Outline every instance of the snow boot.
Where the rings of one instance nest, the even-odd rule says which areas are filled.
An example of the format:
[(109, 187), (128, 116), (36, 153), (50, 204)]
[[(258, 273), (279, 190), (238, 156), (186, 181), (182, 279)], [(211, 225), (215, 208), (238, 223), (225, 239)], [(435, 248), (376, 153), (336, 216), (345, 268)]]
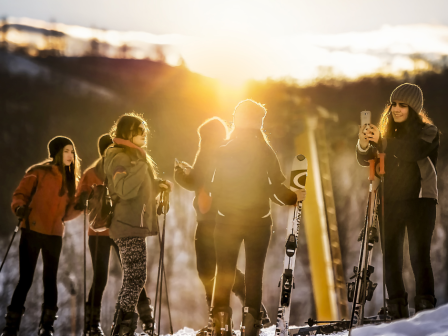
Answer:
[(54, 334), (54, 330), (53, 325), (58, 316), (56, 315), (59, 308), (55, 307), (50, 309), (45, 307), (46, 306), (42, 305), (42, 313), (38, 331), (38, 335), (41, 336), (53, 336)]
[(151, 336), (154, 336), (155, 332), (154, 333), (155, 327), (155, 322), (153, 314), (153, 307), (149, 304), (151, 304), (150, 298), (146, 298), (138, 301), (137, 308), (140, 320), (142, 323), (142, 330), (146, 333)]
[(437, 301), (435, 297), (431, 295), (417, 295), (414, 300), (415, 304), (415, 311), (416, 313), (421, 311), (435, 308), (436, 304)]
[[(237, 269), (235, 277), (234, 287), (233, 285), (232, 291), (237, 297), (240, 301), (243, 307), (244, 307), (245, 304), (246, 292), (245, 277), (243, 273)], [(271, 322), (266, 309), (263, 303), (261, 305), (261, 309), (263, 313), (261, 320), (263, 325), (269, 324)]]
[(240, 330), (241, 332), (241, 336), (258, 336), (262, 327), (263, 327), (261, 317), (263, 313), (252, 308), (248, 307), (243, 307), (243, 316)]
[(394, 299), (387, 299), (386, 302), (388, 313), (390, 317), (394, 320), (405, 318), (409, 318), (409, 312), (408, 301), (407, 299), (408, 295), (406, 292), (403, 297)]
[(119, 329), (119, 336), (139, 336), (135, 331), (137, 328), (137, 323), (139, 315), (137, 313), (133, 312), (129, 312), (125, 313), (122, 311), (120, 312), (121, 318), (121, 320)]
[(91, 307), (91, 303), (86, 303), (85, 311), (86, 315), (86, 317), (85, 336), (105, 336), (105, 335), (101, 327), (100, 321), (101, 311), (101, 307)]
[(24, 307), (23, 307), (19, 309), (14, 309), (13, 307), (9, 306), (7, 308), (7, 313), (5, 316), (6, 324), (1, 335), (2, 336), (17, 336), (19, 329), (21, 321), (22, 316), (24, 315), (25, 309)]
[(232, 336), (233, 332), (232, 327), (233, 327), (232, 316), (232, 309), (229, 307), (215, 307), (212, 314), (213, 318), (212, 336)]

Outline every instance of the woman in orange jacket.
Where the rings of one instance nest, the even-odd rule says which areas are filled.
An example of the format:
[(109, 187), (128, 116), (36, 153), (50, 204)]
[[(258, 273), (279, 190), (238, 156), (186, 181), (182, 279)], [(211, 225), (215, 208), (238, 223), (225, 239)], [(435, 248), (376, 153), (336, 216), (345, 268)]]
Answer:
[(25, 310), (24, 305), (27, 294), (32, 284), (34, 274), (39, 254), (42, 249), (43, 270), (44, 300), (38, 334), (44, 336), (53, 336), (54, 331), (53, 326), (58, 308), (57, 303), (57, 274), (59, 259), (62, 247), (62, 237), (64, 233), (64, 222), (72, 219), (66, 211), (73, 202), (79, 177), (79, 162), (73, 141), (67, 137), (57, 136), (48, 143), (49, 158), (43, 162), (29, 168), (13, 195), (11, 209), (21, 221), (21, 236), (19, 248), (19, 265), (20, 279), (12, 297), (11, 304), (7, 307), (6, 324), (1, 336), (16, 336), (19, 330), (20, 322)]

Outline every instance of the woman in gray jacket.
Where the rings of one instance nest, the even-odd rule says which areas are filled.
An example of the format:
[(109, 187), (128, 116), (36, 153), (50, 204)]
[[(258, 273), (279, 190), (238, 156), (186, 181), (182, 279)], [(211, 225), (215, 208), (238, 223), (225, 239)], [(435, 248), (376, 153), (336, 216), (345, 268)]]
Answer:
[(154, 161), (144, 150), (148, 129), (145, 120), (134, 113), (121, 116), (112, 128), (110, 134), (115, 144), (106, 150), (104, 167), (106, 175), (106, 182), (115, 207), (110, 230), (110, 236), (118, 246), (123, 268), (123, 283), (118, 297), (112, 330), (112, 336), (134, 336), (137, 325), (138, 315), (135, 310), (140, 293), (146, 281), (146, 244), (145, 237), (158, 234), (156, 207), (157, 203), (156, 198), (161, 190), (169, 190), (171, 182), (165, 182), (158, 180)]

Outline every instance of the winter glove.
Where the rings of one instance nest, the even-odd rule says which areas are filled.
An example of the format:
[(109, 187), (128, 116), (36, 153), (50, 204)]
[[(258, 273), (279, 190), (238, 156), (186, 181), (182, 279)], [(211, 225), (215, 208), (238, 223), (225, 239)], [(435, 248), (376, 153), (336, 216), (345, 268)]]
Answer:
[(22, 219), (26, 216), (27, 210), (27, 206), (18, 206), (15, 211), (16, 216), (20, 219)]
[(86, 206), (86, 202), (88, 198), (89, 195), (88, 192), (85, 191), (80, 194), (78, 201), (75, 205), (74, 208), (76, 210), (81, 211), (85, 210)]
[(172, 181), (159, 179), (158, 183), (159, 185), (160, 191), (164, 191), (171, 192), (173, 185)]

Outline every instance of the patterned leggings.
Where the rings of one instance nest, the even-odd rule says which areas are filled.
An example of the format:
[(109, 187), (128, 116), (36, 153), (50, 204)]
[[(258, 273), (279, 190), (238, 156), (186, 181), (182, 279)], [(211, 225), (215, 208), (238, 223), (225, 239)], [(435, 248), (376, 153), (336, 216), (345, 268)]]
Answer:
[(118, 300), (120, 307), (125, 313), (130, 312), (134, 312), (139, 298), (140, 293), (146, 281), (146, 245), (145, 238), (135, 237), (127, 237), (114, 240), (119, 249), (120, 255), (122, 261), (123, 277), (123, 281), (121, 289), (119, 293)]

